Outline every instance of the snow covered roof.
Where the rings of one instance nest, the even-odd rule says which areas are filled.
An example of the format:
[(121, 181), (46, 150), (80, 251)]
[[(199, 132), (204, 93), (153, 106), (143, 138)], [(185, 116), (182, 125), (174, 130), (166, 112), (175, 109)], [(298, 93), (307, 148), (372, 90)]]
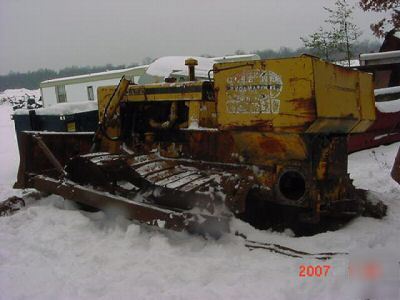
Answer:
[(162, 57), (158, 59), (148, 66), (146, 73), (153, 76), (164, 77), (162, 78), (169, 77), (171, 73), (185, 71), (187, 72), (187, 68), (188, 68), (185, 64), (185, 60), (189, 58), (193, 58), (197, 60), (198, 64), (196, 67), (196, 74), (207, 74), (208, 71), (213, 68), (213, 64), (216, 62), (212, 58), (208, 58), (195, 56), (165, 56), (167, 57)]
[(146, 72), (148, 75), (165, 78), (172, 76), (188, 76), (188, 68), (185, 64), (185, 60), (189, 58), (193, 58), (197, 60), (198, 64), (196, 67), (196, 77), (204, 78), (208, 78), (208, 72), (212, 69), (214, 64), (224, 62), (242, 61), (257, 60), (261, 58), (255, 54), (247, 54), (245, 55), (237, 55), (216, 57), (210, 58), (195, 56), (170, 56), (162, 57), (150, 64)]
[(219, 63), (224, 62), (244, 61), (254, 60), (258, 60), (261, 59), (259, 55), (255, 54), (246, 54), (242, 55), (231, 55), (218, 57), (214, 57), (212, 58), (214, 61)]
[(360, 54), (360, 60), (370, 60), (386, 58), (392, 58), (399, 57), (400, 55), (400, 50), (396, 50), (394, 51), (380, 52), (376, 53), (372, 53)]
[[(348, 60), (341, 60), (339, 61), (333, 62), (337, 65), (345, 67), (349, 67), (348, 62)], [(356, 67), (360, 66), (360, 61), (357, 59), (352, 59), (354, 60), (350, 60), (350, 67)]]
[(53, 86), (61, 84), (69, 84), (85, 82), (102, 80), (109, 79), (120, 78), (124, 75), (129, 76), (139, 76), (144, 74), (148, 66), (149, 65), (139, 66), (130, 68), (114, 70), (102, 72), (73, 76), (53, 79), (41, 82), (40, 88)]
[(377, 108), (380, 112), (387, 113), (391, 113), (400, 112), (400, 99), (396, 100), (381, 102), (377, 102), (375, 103)]
[(376, 53), (372, 53), (360, 54), (360, 65), (363, 66), (367, 65), (386, 64), (399, 63), (400, 61), (400, 50), (396, 50), (394, 51), (380, 52)]
[(375, 96), (386, 95), (391, 94), (400, 93), (400, 86), (394, 86), (396, 87), (392, 87), (376, 89), (374, 91)]
[(223, 62), (227, 62), (249, 60), (256, 60), (261, 58), (255, 54), (246, 54), (244, 55), (237, 55), (208, 58), (196, 56), (170, 56), (162, 57), (156, 60), (152, 64), (129, 68), (81, 75), (52, 79), (41, 82), (40, 87), (52, 87), (56, 85), (79, 83), (95, 81), (109, 79), (120, 78), (124, 75), (129, 76), (144, 76), (143, 80), (139, 79), (139, 83), (148, 83), (157, 82), (172, 75), (181, 76), (188, 76), (187, 66), (185, 66), (185, 60), (188, 58), (195, 58), (198, 62), (198, 66), (196, 66), (196, 76), (202, 78), (208, 78), (208, 71), (213, 68), (213, 63)]
[[(398, 99), (394, 98), (394, 100), (384, 101), (375, 101), (376, 107), (380, 112), (386, 113), (389, 113), (400, 112), (400, 99)], [(392, 95), (396, 97), (400, 92), (400, 86), (394, 86), (396, 87), (383, 88), (379, 89), (375, 89), (374, 93), (376, 97), (388, 95)]]

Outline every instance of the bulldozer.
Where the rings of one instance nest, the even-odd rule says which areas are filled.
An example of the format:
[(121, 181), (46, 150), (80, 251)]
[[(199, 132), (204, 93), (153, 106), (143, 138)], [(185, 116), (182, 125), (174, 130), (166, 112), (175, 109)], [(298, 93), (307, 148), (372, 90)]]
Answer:
[(15, 188), (33, 188), (46, 193), (55, 194), (89, 207), (116, 212), (139, 222), (168, 229), (196, 232), (228, 232), (231, 218), (238, 217), (259, 228), (268, 227), (274, 218), (273, 208), (278, 207), (289, 214), (291, 220), (318, 227), (323, 217), (346, 217), (360, 214), (363, 200), (352, 183), (347, 170), (347, 138), (350, 133), (362, 133), (375, 121), (375, 108), (372, 76), (366, 73), (341, 67), (311, 56), (303, 55), (293, 58), (215, 63), (209, 72), (208, 80), (196, 80), (196, 60), (188, 58), (185, 62), (188, 68), (188, 80), (179, 82), (172, 78), (166, 78), (165, 82), (140, 85), (122, 78), (118, 86), (98, 87), (99, 124), (96, 132), (65, 132), (27, 131), (19, 133), (20, 166)]

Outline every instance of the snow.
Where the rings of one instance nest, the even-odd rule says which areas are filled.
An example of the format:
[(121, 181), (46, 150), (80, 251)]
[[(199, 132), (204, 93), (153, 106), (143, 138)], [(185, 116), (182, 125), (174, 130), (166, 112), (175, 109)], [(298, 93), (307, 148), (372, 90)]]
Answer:
[(364, 61), (369, 60), (387, 59), (391, 58), (395, 58), (400, 57), (400, 50), (395, 50), (397, 51), (390, 51), (384, 52), (372, 53), (360, 54), (360, 60)]
[[(86, 102), (65, 103), (61, 103), (54, 105), (50, 107), (36, 109), (35, 111), (37, 115), (66, 115), (83, 112), (92, 111), (98, 109), (98, 105), (97, 101), (84, 101)], [(15, 115), (29, 114), (29, 110), (25, 109), (20, 109), (15, 111)]]
[[(2, 143), (0, 150), (0, 201), (1, 201), (19, 192), (12, 189), (12, 186), (16, 179), (19, 162), (19, 158), (16, 138), (13, 125), (13, 121), (11, 119), (12, 107), (8, 105), (0, 105), (0, 136)], [(1, 262), (1, 254), (0, 256), (0, 264)], [(1, 238), (0, 243), (1, 245)]]
[(380, 112), (386, 113), (390, 113), (399, 112), (400, 110), (400, 99), (396, 100), (380, 102), (376, 102), (375, 104), (377, 108)]
[(188, 68), (185, 64), (185, 60), (189, 58), (193, 58), (197, 60), (198, 64), (195, 68), (195, 73), (197, 77), (203, 78), (207, 78), (209, 70), (213, 69), (213, 65), (216, 63), (224, 62), (245, 61), (261, 59), (258, 55), (254, 54), (247, 54), (245, 55), (236, 55), (208, 58), (196, 56), (170, 56), (162, 57), (156, 60), (151, 64), (149, 66), (146, 72), (149, 75), (165, 78), (172, 75), (179, 76), (188, 76)]
[(23, 88), (21, 89), (8, 89), (4, 91), (0, 92), (0, 102), (2, 102), (1, 100), (5, 99), (14, 98), (22, 98), (26, 96), (27, 95), (31, 96), (35, 96), (36, 100), (40, 98), (40, 89), (35, 90), (31, 90)]
[(389, 94), (400, 93), (400, 86), (395, 86), (393, 87), (392, 87), (376, 89), (374, 91), (375, 96), (385, 95)]
[[(399, 112), (400, 110), (400, 99), (395, 100), (378, 102), (375, 103), (377, 108), (380, 112), (386, 113), (390, 113)], [(387, 95), (392, 94), (400, 93), (400, 86), (394, 86), (396, 87), (383, 88), (379, 89), (375, 89), (374, 94), (375, 92), (375, 96)]]
[(340, 65), (338, 66), (348, 67), (356, 67), (360, 66), (360, 61), (357, 59), (354, 59), (350, 60), (350, 66), (349, 65), (347, 60), (336, 61), (335, 64)]
[(218, 57), (213, 57), (212, 59), (216, 62), (221, 63), (219, 62), (224, 62), (243, 61), (260, 60), (260, 56), (256, 54), (244, 54), (242, 55), (230, 55)]
[[(104, 212), (91, 213), (78, 210), (73, 203), (56, 196), (50, 196), (34, 202), (12, 216), (0, 218), (0, 299), (222, 299), (353, 299), (366, 298), (364, 288), (349, 278), (347, 272), (351, 256), (337, 256), (328, 261), (319, 261), (312, 259), (297, 259), (261, 250), (248, 251), (239, 237), (227, 235), (216, 241), (181, 233), (152, 229)], [(381, 220), (363, 217), (355, 219), (342, 229), (309, 237), (294, 238), (290, 231), (280, 233), (257, 230), (237, 219), (232, 222), (232, 228), (248, 235), (250, 239), (275, 243), (310, 252), (333, 251), (349, 252), (353, 255), (366, 254), (375, 257), (383, 257), (393, 266), (398, 266), (400, 241), (400, 187), (390, 177), (389, 173), (400, 143), (351, 154), (349, 161), (349, 170), (356, 186), (372, 190), (372, 196), (382, 200), (389, 206), (388, 216)], [(18, 155), (13, 125), (10, 119), (11, 107), (3, 104), (0, 108), (0, 136), (3, 143), (0, 149), (0, 196), (4, 198), (20, 192), (11, 189), (17, 175)], [(328, 277), (316, 278), (299, 278), (299, 267), (303, 265), (331, 265)]]
[(193, 58), (197, 60), (199, 64), (195, 68), (197, 74), (202, 77), (206, 77), (209, 70), (212, 69), (215, 62), (213, 59), (209, 58), (194, 56), (165, 56), (167, 57), (162, 57), (158, 59), (148, 66), (146, 73), (153, 76), (164, 77), (168, 77), (174, 72), (187, 72), (188, 67), (185, 64), (185, 60), (189, 58)]

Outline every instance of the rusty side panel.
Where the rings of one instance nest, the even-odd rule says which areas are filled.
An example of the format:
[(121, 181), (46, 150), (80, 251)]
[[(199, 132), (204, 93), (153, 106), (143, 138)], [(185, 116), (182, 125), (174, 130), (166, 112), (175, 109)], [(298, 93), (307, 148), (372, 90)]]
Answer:
[[(346, 136), (334, 137), (311, 135), (263, 133), (235, 131), (228, 132), (220, 131), (215, 132), (195, 131), (187, 131), (182, 134), (171, 143), (169, 136), (163, 135), (165, 140), (161, 142), (160, 152), (162, 156), (177, 159), (181, 158), (196, 161), (204, 161), (238, 165), (245, 167), (252, 171), (251, 175), (256, 178), (256, 182), (270, 190), (265, 197), (273, 198), (277, 203), (299, 206), (309, 206), (319, 198), (322, 205), (339, 200), (345, 197), (350, 183), (347, 172)], [(296, 170), (305, 176), (307, 188), (307, 195), (300, 201), (295, 202), (280, 198), (278, 194), (272, 195), (276, 189), (280, 175), (288, 169)], [(244, 207), (241, 203), (238, 207)], [(253, 166), (257, 166), (254, 170)]]
[(338, 133), (363, 132), (371, 125), (375, 118), (372, 75), (340, 67), (309, 56), (275, 60), (256, 61), (244, 64), (242, 62), (218, 64), (214, 65), (214, 74), (216, 95), (218, 106), (218, 127), (223, 130), (248, 130), (281, 132)]
[(313, 65), (315, 80), (315, 99), (317, 111), (317, 118), (307, 131), (311, 133), (323, 132), (330, 133), (349, 133), (353, 131), (358, 132), (365, 131), (372, 123), (375, 119), (375, 111), (373, 89), (373, 82), (371, 74), (362, 74), (357, 71), (351, 70), (319, 60), (314, 60)]
[(217, 92), (218, 112), (218, 123), (220, 129), (229, 130), (246, 130), (278, 130), (284, 126), (286, 132), (289, 127), (294, 132), (302, 131), (316, 118), (313, 94), (313, 80), (312, 59), (308, 57), (290, 59), (255, 61), (245, 65), (241, 62), (226, 64), (215, 64), (214, 69), (215, 87)]
[(305, 160), (308, 158), (306, 141), (302, 135), (296, 134), (286, 134), (266, 133), (250, 131), (231, 131), (185, 130), (185, 131), (164, 133), (157, 136), (160, 140), (161, 144), (161, 154), (170, 157), (182, 156), (193, 159), (200, 160), (224, 163), (249, 164), (263, 166), (270, 165), (272, 161)]

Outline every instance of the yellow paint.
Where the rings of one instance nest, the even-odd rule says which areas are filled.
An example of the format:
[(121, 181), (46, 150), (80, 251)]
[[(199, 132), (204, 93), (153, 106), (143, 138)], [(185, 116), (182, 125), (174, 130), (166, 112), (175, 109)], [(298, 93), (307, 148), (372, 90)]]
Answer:
[(376, 114), (375, 101), (370, 99), (374, 99), (374, 87), (371, 81), (371, 75), (367, 73), (359, 72), (359, 90), (360, 94), (358, 100), (359, 98), (359, 103), (358, 103), (361, 120), (352, 130), (352, 133), (357, 133), (366, 131), (372, 124), (376, 118)]
[(67, 131), (70, 132), (76, 132), (76, 123), (74, 122), (70, 122), (68, 123), (67, 124)]
[[(307, 121), (315, 115), (314, 109), (307, 104), (311, 102), (313, 92), (312, 88), (314, 83), (312, 64), (311, 58), (305, 57), (299, 58), (245, 62), (223, 63), (214, 65), (214, 69), (215, 87), (217, 91), (218, 109), (218, 122), (221, 128), (236, 126), (254, 126), (256, 121), (266, 122), (270, 122), (274, 128), (280, 128), (304, 126)], [(257, 72), (271, 72), (277, 75), (281, 79), (282, 85), (282, 89), (275, 99), (280, 101), (280, 106), (277, 112), (266, 113), (264, 112), (256, 113), (252, 110), (253, 107), (246, 106), (246, 102), (255, 101), (255, 97), (260, 97), (262, 93), (256, 90), (245, 92), (244, 96), (250, 99), (243, 99), (243, 111), (253, 111), (250, 113), (243, 112), (233, 113), (229, 113), (229, 98), (234, 97), (234, 92), (230, 91), (227, 81), (233, 78), (237, 78), (244, 77), (254, 71)], [(259, 81), (253, 84), (252, 82), (240, 84), (238, 88), (247, 88), (252, 85), (258, 88)], [(298, 99), (303, 107), (299, 107), (292, 100)]]
[[(120, 134), (120, 127), (121, 127), (119, 115), (119, 107), (120, 103), (126, 95), (126, 92), (129, 86), (130, 82), (122, 77), (119, 86), (115, 87), (106, 87), (98, 88), (98, 95), (99, 117), (99, 122), (102, 123), (104, 128), (106, 128), (106, 132), (109, 137), (118, 137)], [(102, 149), (113, 153), (119, 151), (120, 143), (119, 141), (112, 141), (102, 136), (102, 141), (101, 147)], [(108, 104), (108, 107), (106, 113), (104, 112)], [(97, 133), (98, 134), (102, 135), (102, 131)]]
[[(125, 101), (130, 102), (157, 101), (201, 101), (203, 96), (202, 89), (204, 83), (202, 80), (197, 82), (169, 83), (162, 83), (139, 85), (133, 85), (129, 86), (126, 97)], [(177, 89), (182, 89), (183, 92), (173, 92)], [(189, 90), (197, 87), (198, 91), (191, 91)]]
[(370, 126), (375, 119), (375, 112), (374, 97), (372, 92), (373, 88), (373, 83), (372, 76), (368, 74), (350, 70), (319, 60), (313, 60), (314, 67), (315, 87), (315, 98), (317, 113), (317, 118), (307, 131), (312, 132), (342, 133), (357, 132), (363, 132)]
[(190, 102), (189, 103), (189, 126), (199, 126), (200, 118), (200, 102), (198, 101), (192, 101)]
[(375, 118), (374, 111), (374, 98), (372, 92), (372, 76), (368, 74), (346, 69), (309, 56), (302, 56), (296, 58), (243, 62), (223, 63), (214, 65), (215, 88), (217, 93), (218, 109), (218, 125), (222, 129), (253, 126), (259, 129), (280, 132), (304, 132), (315, 133), (319, 132), (338, 133), (360, 132), (364, 131), (371, 125)]

